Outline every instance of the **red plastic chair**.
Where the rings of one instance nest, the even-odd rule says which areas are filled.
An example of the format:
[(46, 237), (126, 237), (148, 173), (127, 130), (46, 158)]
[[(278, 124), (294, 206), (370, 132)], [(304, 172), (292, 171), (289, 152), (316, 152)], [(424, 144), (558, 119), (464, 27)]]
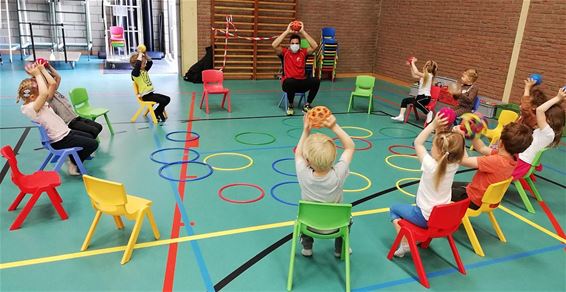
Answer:
[(206, 99), (206, 113), (209, 114), (209, 107), (208, 98), (209, 94), (223, 94), (223, 97), (221, 105), (223, 109), (226, 100), (228, 104), (228, 112), (231, 112), (231, 108), (230, 93), (229, 89), (223, 87), (223, 83), (224, 77), (223, 72), (219, 70), (212, 70), (205, 70), (202, 72), (203, 88), (203, 95), (200, 103), (200, 107), (202, 110), (203, 103)]
[(63, 221), (69, 218), (61, 204), (62, 199), (55, 188), (61, 184), (60, 178), (57, 172), (53, 171), (37, 171), (30, 175), (24, 175), (19, 171), (15, 155), (11, 146), (7, 145), (1, 149), (1, 154), (7, 159), (12, 172), (12, 181), (20, 189), (20, 193), (9, 207), (7, 211), (12, 211), (16, 209), (26, 194), (32, 194), (32, 196), (10, 227), (10, 230), (14, 230), (20, 228), (29, 213), (43, 192), (46, 192), (53, 205)]
[[(435, 113), (435, 108), (440, 96), (440, 94), (442, 87), (438, 86), (432, 86), (431, 89), (431, 98), (430, 102), (425, 106), (428, 110), (433, 112), (433, 116)], [(419, 115), (417, 109), (413, 104), (409, 104), (407, 107), (404, 122), (405, 123), (407, 122), (410, 115), (411, 111), (414, 111), (415, 116), (416, 120), (419, 120)], [(427, 123), (426, 124), (426, 118), (425, 121), (424, 126), (426, 127)]]
[(459, 270), (462, 274), (466, 274), (465, 269), (454, 242), (452, 235), (458, 228), (469, 206), (470, 200), (466, 199), (458, 202), (435, 206), (432, 211), (428, 223), (428, 228), (424, 229), (413, 224), (405, 220), (400, 220), (399, 224), (401, 228), (387, 256), (390, 261), (404, 236), (409, 244), (411, 253), (421, 284), (427, 288), (431, 288), (430, 287), (417, 247), (416, 243), (421, 242), (420, 247), (427, 248), (433, 238), (443, 237), (447, 237)]

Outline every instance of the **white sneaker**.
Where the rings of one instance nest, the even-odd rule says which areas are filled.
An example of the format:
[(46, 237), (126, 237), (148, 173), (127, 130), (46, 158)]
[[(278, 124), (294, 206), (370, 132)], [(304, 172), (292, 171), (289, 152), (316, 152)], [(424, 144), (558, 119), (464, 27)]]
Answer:
[(301, 254), (306, 257), (308, 257), (312, 256), (313, 252), (312, 249), (306, 249), (304, 247), (301, 251)]
[(405, 245), (401, 244), (398, 249), (394, 252), (394, 256), (399, 257), (405, 257), (403, 256), (407, 253), (410, 253), (410, 247), (407, 245)]
[[(334, 253), (335, 257), (340, 258), (341, 256), (341, 252), (336, 252)], [(349, 249), (349, 253), (351, 256), (352, 252), (352, 250), (350, 247)]]
[(403, 116), (399, 115), (395, 117), (391, 117), (391, 119), (396, 121), (403, 122), (404, 120)]
[(431, 111), (429, 111), (426, 118), (426, 122), (424, 123), (428, 124), (432, 121), (433, 117), (433, 112)]
[(68, 174), (71, 176), (79, 176), (81, 175), (79, 171), (77, 166), (71, 162), (69, 160), (68, 165)]

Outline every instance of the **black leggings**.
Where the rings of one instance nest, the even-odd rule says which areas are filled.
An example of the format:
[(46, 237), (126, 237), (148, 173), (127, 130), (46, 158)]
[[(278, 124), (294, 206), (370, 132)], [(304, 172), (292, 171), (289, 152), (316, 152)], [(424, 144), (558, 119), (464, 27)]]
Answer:
[[(453, 182), (452, 189), (452, 196), (451, 201), (456, 202), (464, 200), (468, 198), (468, 196), (466, 190), (466, 186), (470, 183), (464, 182)], [(479, 209), (479, 206), (475, 205), (474, 203), (470, 201), (469, 209), (475, 210)]]
[(432, 97), (423, 95), (419, 95), (415, 98), (411, 97), (403, 99), (401, 104), (401, 108), (407, 108), (408, 105), (411, 104), (423, 112), (423, 113), (428, 114), (429, 110), (426, 107), (429, 103)]
[[(63, 138), (63, 139), (51, 144), (54, 149), (59, 149), (75, 147), (80, 147), (84, 148), (80, 151), (78, 151), (79, 160), (83, 161), (91, 155), (98, 147), (98, 143), (95, 139), (91, 138), (90, 134), (81, 131), (71, 130), (68, 135)], [(76, 163), (71, 155), (70, 159), (76, 166)]]
[(309, 77), (305, 79), (299, 79), (289, 78), (285, 79), (282, 85), (282, 89), (287, 93), (288, 102), (291, 107), (293, 104), (295, 93), (303, 93), (308, 91), (307, 103), (312, 103), (319, 89), (320, 84), (320, 80), (316, 78)]
[(92, 120), (86, 119), (79, 117), (77, 117), (71, 121), (68, 125), (70, 129), (79, 131), (87, 133), (92, 137), (90, 138), (96, 139), (100, 132), (102, 131), (103, 127), (102, 125)]
[(145, 101), (149, 101), (156, 102), (158, 105), (156, 109), (155, 110), (155, 115), (158, 117), (163, 118), (163, 112), (165, 108), (165, 106), (169, 104), (170, 100), (170, 97), (161, 94), (155, 93), (150, 93), (143, 96), (142, 95), (142, 100)]

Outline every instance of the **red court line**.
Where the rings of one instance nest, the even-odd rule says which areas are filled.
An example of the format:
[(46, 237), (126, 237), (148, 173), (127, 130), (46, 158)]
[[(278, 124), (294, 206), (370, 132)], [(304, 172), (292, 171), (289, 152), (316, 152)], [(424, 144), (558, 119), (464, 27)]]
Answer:
[[(167, 260), (162, 291), (172, 291), (173, 288), (178, 247), (177, 242), (169, 245), (168, 255)], [(189, 121), (187, 122), (186, 135), (185, 140), (186, 140), (184, 148), (186, 149), (183, 154), (183, 160), (188, 160), (189, 152), (189, 147), (198, 147), (198, 141), (190, 141), (189, 142), (192, 128), (192, 121), (194, 113), (194, 105), (196, 97), (196, 93), (192, 91), (192, 97), (189, 110)], [(174, 215), (171, 233), (171, 239), (179, 237), (179, 232), (182, 225), (179, 210), (182, 206), (176, 205)], [(187, 172), (188, 164), (182, 164), (180, 175), (180, 181), (178, 185), (178, 190), (182, 202), (184, 199), (186, 182), (184, 181), (187, 177)], [(189, 222), (184, 222), (184, 224), (189, 224)]]
[(400, 106), (400, 104), (389, 100), (378, 96), (374, 96), (374, 98), (386, 103), (399, 107), (397, 106)]
[(563, 238), (566, 238), (566, 235), (565, 235), (563, 230), (548, 206), (546, 205), (544, 201), (540, 201), (539, 203), (543, 210), (546, 214), (551, 223), (559, 236)]

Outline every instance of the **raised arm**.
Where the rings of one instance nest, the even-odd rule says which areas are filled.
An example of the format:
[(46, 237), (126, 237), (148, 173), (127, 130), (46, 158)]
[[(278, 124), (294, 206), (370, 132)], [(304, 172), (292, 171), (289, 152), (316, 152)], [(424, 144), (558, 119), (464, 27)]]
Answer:
[(46, 68), (49, 72), (52, 77), (53, 77), (56, 82), (56, 86), (55, 90), (57, 90), (60, 85), (61, 81), (61, 77), (52, 65), (48, 63)]
[(418, 70), (418, 69), (415, 64), (417, 61), (417, 59), (416, 58), (412, 58), (410, 65), (411, 69), (411, 73), (412, 77), (416, 79), (420, 79), (420, 78), (424, 77), (424, 74)]
[(282, 41), (291, 33), (292, 33), (291, 27), (291, 23), (290, 22), (286, 30), (280, 35), (272, 42), (272, 46), (275, 51), (277, 55), (280, 55), (282, 53), (281, 46)]
[(344, 149), (340, 159), (349, 164), (352, 160), (355, 149), (355, 145), (351, 137), (336, 123), (336, 119), (334, 115), (331, 115), (323, 124), (323, 126), (328, 128), (335, 133), (342, 144)]
[(29, 72), (35, 79), (38, 85), (38, 92), (39, 92), (38, 96), (35, 100), (33, 108), (34, 108), (35, 112), (39, 112), (45, 103), (48, 95), (48, 90), (42, 71), (44, 68), (42, 65), (36, 64), (35, 68), (34, 68)]
[(557, 95), (551, 99), (550, 99), (538, 107), (537, 106), (536, 112), (537, 124), (539, 129), (542, 129), (548, 125), (545, 112), (551, 107), (556, 104), (560, 104), (566, 97), (566, 88), (560, 88)]
[(441, 114), (437, 112), (435, 119), (424, 128), (419, 135), (415, 138), (414, 143), (415, 150), (418, 158), (421, 163), (427, 153), (427, 150), (424, 144), (430, 135), (435, 129), (439, 129), (440, 127), (444, 127), (447, 123), (447, 119)]
[(143, 53), (139, 52), (138, 55), (137, 59), (131, 74), (132, 76), (136, 77), (140, 76), (141, 73), (140, 73), (143, 57)]
[(301, 21), (301, 29), (299, 32), (303, 38), (304, 38), (308, 41), (309, 45), (309, 49), (308, 47), (307, 52), (309, 54), (312, 54), (318, 47), (318, 45), (316, 41), (304, 30), (304, 25)]
[(310, 125), (309, 125), (307, 116), (306, 113), (303, 117), (303, 131), (295, 150), (295, 160), (304, 159), (303, 154), (303, 146), (304, 142), (310, 134), (311, 128), (310, 130)]
[(57, 82), (50, 73), (44, 66), (40, 70), (47, 83), (47, 100), (51, 100), (53, 97), (55, 92), (58, 87), (58, 83)]

